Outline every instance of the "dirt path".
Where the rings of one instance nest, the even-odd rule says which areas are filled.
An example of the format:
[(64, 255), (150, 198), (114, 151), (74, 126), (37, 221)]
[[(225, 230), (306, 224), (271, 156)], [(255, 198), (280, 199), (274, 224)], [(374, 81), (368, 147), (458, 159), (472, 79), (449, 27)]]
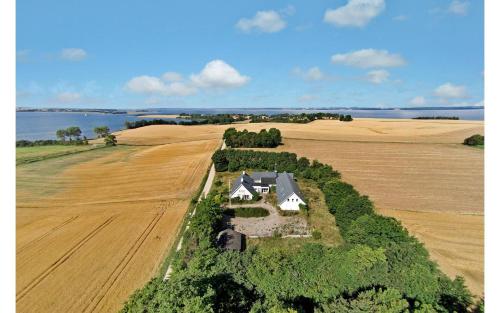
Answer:
[[(215, 177), (215, 173), (216, 173), (214, 164), (212, 163), (209, 174), (206, 181), (203, 189), (198, 200), (198, 202), (199, 202), (208, 195), (209, 192), (213, 183), (213, 181)], [(184, 234), (189, 227), (189, 221), (186, 226), (186, 227), (182, 233), (183, 234), (179, 241), (179, 242), (176, 248), (176, 252), (181, 250), (184, 236)], [(168, 280), (173, 272), (172, 263), (171, 263), (167, 269), (167, 270), (164, 276), (163, 281), (164, 281)], [(226, 146), (224, 140), (220, 150), (224, 150), (227, 147)], [(196, 212), (196, 207), (192, 214), (187, 218), (191, 219), (194, 216)]]

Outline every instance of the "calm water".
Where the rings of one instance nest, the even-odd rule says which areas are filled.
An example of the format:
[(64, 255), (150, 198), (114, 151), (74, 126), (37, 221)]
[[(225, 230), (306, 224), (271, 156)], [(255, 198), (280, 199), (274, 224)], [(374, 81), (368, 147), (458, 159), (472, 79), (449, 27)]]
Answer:
[(82, 135), (92, 138), (94, 137), (93, 128), (97, 126), (108, 126), (111, 131), (117, 131), (123, 129), (125, 121), (135, 121), (142, 118), (133, 115), (121, 114), (79, 113), (53, 112), (16, 112), (16, 140), (26, 139), (27, 140), (52, 139), (56, 139), (55, 132), (59, 129), (64, 129), (71, 126), (78, 126), (82, 131)]
[[(125, 121), (134, 121), (141, 118), (133, 115), (121, 114), (78, 113), (48, 112), (16, 112), (16, 136), (17, 140), (21, 140), (56, 139), (55, 134), (56, 130), (66, 128), (72, 126), (77, 126), (81, 128), (83, 134), (89, 138), (94, 137), (93, 127), (107, 125), (111, 131), (117, 131), (123, 129)], [(457, 116), (461, 119), (466, 120), (484, 120), (484, 109), (452, 110), (316, 110), (302, 109), (298, 110), (290, 109), (156, 109), (150, 111), (154, 112), (167, 114), (190, 113), (212, 114), (223, 113), (271, 114), (286, 113), (330, 112), (344, 114), (351, 114), (354, 118), (358, 117), (387, 118), (411, 118), (419, 116)]]

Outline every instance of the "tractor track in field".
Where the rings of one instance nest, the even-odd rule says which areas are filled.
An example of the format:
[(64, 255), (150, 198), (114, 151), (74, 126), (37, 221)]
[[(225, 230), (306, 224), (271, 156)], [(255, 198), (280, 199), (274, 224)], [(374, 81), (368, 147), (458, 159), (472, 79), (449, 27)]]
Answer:
[(60, 224), (54, 227), (45, 233), (38, 237), (28, 242), (18, 249), (17, 248), (16, 255), (17, 255), (21, 253), (34, 243), (38, 242), (48, 236), (77, 219), (80, 216), (73, 216)]
[(54, 271), (63, 264), (75, 253), (89, 241), (94, 237), (103, 229), (109, 225), (116, 218), (116, 214), (107, 219), (75, 244), (45, 270), (37, 276), (21, 290), (16, 294), (16, 303), (20, 300), (39, 284)]
[[(156, 214), (148, 224), (123, 257), (101, 286), (99, 290), (103, 291), (103, 292), (95, 294), (88, 304), (84, 307), (83, 312), (94, 312), (98, 306), (114, 285), (122, 273), (137, 253), (156, 226), (163, 217), (165, 212), (172, 202), (170, 201), (163, 200), (158, 208), (162, 211)], [(97, 302), (93, 302), (97, 299)]]

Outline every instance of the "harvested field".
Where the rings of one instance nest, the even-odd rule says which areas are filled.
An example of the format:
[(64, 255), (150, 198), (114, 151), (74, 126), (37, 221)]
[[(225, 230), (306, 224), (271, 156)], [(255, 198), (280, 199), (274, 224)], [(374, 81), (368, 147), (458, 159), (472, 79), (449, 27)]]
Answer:
[(121, 131), (116, 133), (118, 142), (127, 144), (144, 145), (160, 144), (199, 140), (220, 139), (226, 128), (233, 127), (239, 130), (247, 129), (251, 131), (258, 131), (264, 128), (268, 129), (274, 127), (279, 129), (284, 137), (290, 139), (319, 139), (332, 141), (363, 142), (399, 142), (452, 143), (462, 142), (464, 138), (474, 134), (483, 132), (483, 123), (479, 121), (460, 121), (385, 119), (357, 119), (352, 122), (343, 122), (331, 120), (320, 120), (307, 124), (277, 123), (257, 123), (222, 125), (204, 125), (192, 126), (170, 125), (156, 125)]
[(18, 312), (117, 312), (129, 295), (156, 274), (164, 258), (175, 239), (192, 195), (198, 187), (210, 164), (210, 157), (219, 144), (221, 140), (204, 140), (154, 146), (120, 146), (95, 150), (17, 166), (17, 246), (16, 253), (17, 273), (16, 296)]
[[(310, 124), (298, 125), (287, 124), (283, 127), (273, 124), (281, 130), (284, 137), (284, 145), (268, 151), (288, 151), (327, 163), (342, 172), (344, 180), (352, 184), (361, 192), (370, 196), (381, 213), (399, 218), (410, 232), (422, 240), (443, 271), (452, 277), (456, 275), (464, 276), (469, 287), (477, 295), (484, 294), (484, 220), (484, 150), (461, 145), (464, 138), (476, 133), (484, 134), (482, 121), (397, 120), (357, 119), (353, 122), (345, 123), (334, 121), (317, 121)], [(261, 125), (249, 124), (256, 129)]]

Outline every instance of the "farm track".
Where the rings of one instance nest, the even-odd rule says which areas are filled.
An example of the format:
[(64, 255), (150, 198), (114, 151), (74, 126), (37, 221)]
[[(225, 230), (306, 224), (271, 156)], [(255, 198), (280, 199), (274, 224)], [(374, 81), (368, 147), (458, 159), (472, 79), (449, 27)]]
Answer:
[(89, 233), (68, 250), (59, 258), (45, 270), (37, 276), (21, 290), (17, 293), (16, 298), (16, 303), (20, 300), (30, 292), (34, 288), (39, 284), (54, 271), (63, 264), (75, 253), (89, 241), (113, 221), (117, 217), (116, 216), (112, 216), (98, 226)]
[(80, 216), (74, 216), (63, 222), (57, 226), (51, 229), (39, 237), (36, 238), (32, 240), (25, 244), (16, 251), (16, 255), (20, 254), (22, 252), (27, 249), (27, 248), (33, 244), (38, 242), (48, 236), (77, 219)]
[[(151, 233), (163, 216), (168, 207), (170, 202), (168, 204), (165, 200), (161, 202), (160, 208), (161, 212), (156, 214), (143, 231), (135, 241), (115, 268), (110, 274), (100, 288), (99, 291), (103, 291), (99, 297), (99, 292), (91, 299), (87, 306), (84, 307), (83, 312), (94, 312), (95, 310), (113, 286), (116, 282), (119, 277), (137, 253)], [(96, 299), (98, 300), (93, 304)], [(109, 283), (108, 287), (106, 285)]]

